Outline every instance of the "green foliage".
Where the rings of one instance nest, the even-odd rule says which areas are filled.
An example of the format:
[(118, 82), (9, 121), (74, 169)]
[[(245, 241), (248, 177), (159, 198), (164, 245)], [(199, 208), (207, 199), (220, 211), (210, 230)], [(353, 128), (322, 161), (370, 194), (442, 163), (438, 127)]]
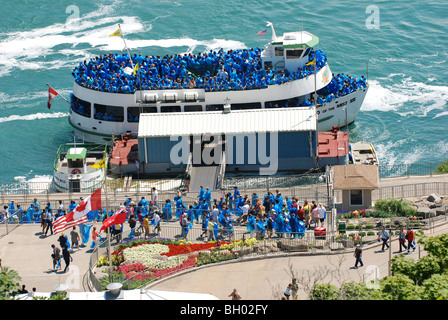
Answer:
[(421, 231), (416, 233), (416, 237), (419, 243), (423, 245), (428, 254), (416, 261), (403, 255), (397, 255), (393, 257), (391, 267), (392, 276), (384, 278), (379, 281), (379, 287), (375, 289), (367, 287), (366, 283), (361, 283), (351, 282), (344, 284), (339, 290), (335, 285), (323, 284), (315, 285), (312, 289), (309, 299), (330, 300), (335, 300), (339, 299), (348, 300), (448, 300), (448, 234), (444, 234), (433, 237), (426, 237)]
[(414, 281), (407, 276), (402, 274), (392, 276), (388, 277), (380, 281), (380, 290), (382, 291), (384, 300), (419, 300), (419, 291), (416, 287)]
[(448, 273), (442, 274), (434, 274), (434, 275), (422, 282), (422, 299), (427, 300), (448, 300)]
[(415, 263), (413, 259), (408, 258), (403, 255), (397, 255), (392, 258), (392, 260), (391, 271), (392, 275), (396, 275), (401, 274), (413, 279), (415, 278)]
[(365, 282), (360, 283), (354, 282), (356, 281), (352, 281), (343, 284), (342, 289), (342, 298), (345, 300), (382, 300), (382, 295), (381, 291), (373, 289), (368, 288)]
[(18, 284), (21, 280), (21, 278), (17, 272), (18, 271), (12, 270), (11, 270), (7, 267), (3, 267), (0, 273), (0, 298), (3, 299), (7, 299), (12, 295), (16, 293), (20, 288), (19, 284)]
[(419, 244), (423, 245), (425, 251), (426, 251), (430, 254), (440, 258), (443, 258), (448, 256), (448, 235), (447, 233), (437, 236), (433, 237), (429, 237), (421, 235), (421, 234), (418, 236), (419, 240), (418, 239)]
[(411, 206), (411, 202), (401, 199), (397, 199), (392, 198), (388, 199), (381, 199), (376, 202), (374, 207), (377, 212), (390, 214), (394, 216), (410, 217), (416, 215), (417, 211)]
[(335, 285), (329, 284), (324, 284), (315, 284), (312, 289), (310, 293), (310, 297), (308, 297), (312, 300), (336, 300), (340, 299), (341, 293), (341, 292)]
[(439, 164), (435, 172), (437, 174), (439, 174), (448, 173), (448, 160), (444, 161), (443, 163)]

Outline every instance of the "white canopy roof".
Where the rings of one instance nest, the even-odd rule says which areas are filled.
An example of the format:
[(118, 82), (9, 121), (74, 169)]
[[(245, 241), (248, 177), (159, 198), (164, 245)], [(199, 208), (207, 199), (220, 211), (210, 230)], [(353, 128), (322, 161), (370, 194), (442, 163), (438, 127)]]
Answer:
[(283, 132), (316, 131), (316, 113), (315, 108), (298, 107), (296, 108), (262, 109), (240, 110), (233, 110), (227, 113), (221, 111), (193, 112), (174, 113), (140, 114), (138, 138), (154, 137), (179, 136), (184, 136), (206, 134), (245, 134), (257, 132)]

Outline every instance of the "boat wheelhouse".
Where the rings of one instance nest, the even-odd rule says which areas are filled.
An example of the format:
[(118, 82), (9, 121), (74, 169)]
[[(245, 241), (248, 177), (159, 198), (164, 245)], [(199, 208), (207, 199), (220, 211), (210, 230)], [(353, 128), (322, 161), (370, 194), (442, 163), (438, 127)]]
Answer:
[(112, 135), (119, 136), (126, 133), (137, 134), (141, 114), (175, 113), (219, 111), (230, 112), (234, 110), (292, 108), (314, 107), (318, 116), (318, 131), (331, 131), (333, 126), (342, 127), (354, 122), (369, 87), (364, 77), (355, 78), (343, 74), (333, 75), (324, 52), (314, 49), (319, 42), (318, 37), (306, 31), (287, 32), (280, 36), (276, 35), (273, 27), (270, 23), (272, 30), (272, 40), (264, 48), (209, 51), (197, 55), (189, 54), (162, 57), (120, 54), (111, 54), (98, 57), (82, 63), (73, 72), (75, 80), (71, 101), (69, 120), (76, 135), (86, 141), (102, 143), (111, 141)]
[(72, 143), (68, 143), (60, 146), (57, 152), (57, 156), (54, 163), (53, 185), (58, 192), (93, 192), (101, 186), (106, 177), (107, 159), (107, 144), (96, 144), (86, 143), (82, 144)]

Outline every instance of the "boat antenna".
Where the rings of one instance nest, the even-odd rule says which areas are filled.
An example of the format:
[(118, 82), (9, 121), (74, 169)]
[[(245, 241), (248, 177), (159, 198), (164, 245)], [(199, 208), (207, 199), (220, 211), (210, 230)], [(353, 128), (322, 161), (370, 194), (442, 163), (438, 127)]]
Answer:
[(368, 60), (366, 60), (366, 76), (368, 82)]

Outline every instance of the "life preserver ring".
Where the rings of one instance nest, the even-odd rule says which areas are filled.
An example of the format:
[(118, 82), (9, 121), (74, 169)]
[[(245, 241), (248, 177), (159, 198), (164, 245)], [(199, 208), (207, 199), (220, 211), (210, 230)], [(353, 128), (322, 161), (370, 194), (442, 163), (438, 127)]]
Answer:
[(71, 174), (81, 174), (81, 171), (78, 169), (73, 169), (71, 172)]

